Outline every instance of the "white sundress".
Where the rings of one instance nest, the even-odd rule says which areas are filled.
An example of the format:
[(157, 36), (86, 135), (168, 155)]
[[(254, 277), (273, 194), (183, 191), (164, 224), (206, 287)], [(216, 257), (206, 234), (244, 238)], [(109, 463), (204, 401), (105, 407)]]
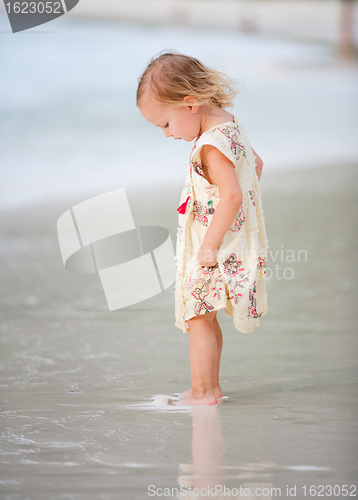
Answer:
[[(255, 168), (255, 158), (245, 130), (235, 119), (231, 122), (226, 122), (203, 133), (196, 142), (191, 151), (185, 185), (181, 195), (176, 247), (175, 321), (175, 325), (185, 333), (189, 331), (186, 321), (193, 317), (224, 308), (227, 313), (232, 316), (235, 328), (244, 333), (251, 332), (259, 323), (259, 317), (265, 315), (268, 309), (265, 282), (267, 251), (267, 240), (261, 201), (261, 193)], [(220, 199), (220, 194), (218, 186), (210, 184), (205, 177), (200, 156), (201, 147), (207, 144), (214, 146), (218, 149), (233, 163), (243, 196), (243, 200), (239, 213), (218, 247), (217, 264), (208, 268), (198, 264), (196, 256)]]

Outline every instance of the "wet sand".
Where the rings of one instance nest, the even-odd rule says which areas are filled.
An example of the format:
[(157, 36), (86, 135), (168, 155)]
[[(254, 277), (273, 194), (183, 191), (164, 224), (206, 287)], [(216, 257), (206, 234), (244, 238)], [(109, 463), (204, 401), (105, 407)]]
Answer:
[[(219, 315), (225, 339), (220, 380), (226, 399), (217, 409), (181, 409), (149, 405), (155, 395), (169, 395), (190, 388), (188, 336), (174, 326), (174, 287), (140, 304), (109, 313), (98, 276), (69, 273), (63, 267), (56, 234), (56, 221), (63, 212), (86, 197), (1, 211), (1, 387), (2, 451), (1, 498), (14, 500), (85, 499), (148, 499), (148, 488), (182, 488), (181, 499), (190, 487), (213, 487), (230, 489), (232, 498), (276, 498), (281, 487), (281, 498), (288, 498), (286, 487), (296, 487), (295, 498), (304, 499), (304, 486), (354, 485), (357, 477), (357, 298), (356, 165), (335, 167), (262, 174), (263, 204), (270, 248), (269, 266), (272, 276), (267, 283), (269, 310), (256, 331), (246, 335), (235, 330), (230, 317), (222, 310)], [(158, 205), (156, 194), (132, 191), (127, 193), (137, 225), (160, 225), (168, 228), (175, 243), (178, 203), (182, 185), (162, 193), (163, 205)], [(266, 494), (260, 497), (257, 488), (268, 488)]]

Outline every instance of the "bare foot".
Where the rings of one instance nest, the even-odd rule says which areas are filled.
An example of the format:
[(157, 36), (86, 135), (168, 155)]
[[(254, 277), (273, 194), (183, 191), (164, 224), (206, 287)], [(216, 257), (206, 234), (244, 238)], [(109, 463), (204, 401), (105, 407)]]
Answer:
[(196, 405), (216, 405), (217, 401), (215, 396), (213, 392), (205, 394), (202, 398), (196, 398), (192, 392), (191, 390), (190, 390), (188, 395), (185, 396), (175, 403), (175, 405), (191, 406)]
[[(223, 393), (219, 385), (218, 387), (214, 388), (214, 394), (217, 401), (220, 405), (223, 401)], [(188, 389), (188, 390), (178, 395), (180, 396), (177, 396), (181, 399), (191, 394), (192, 390), (193, 389)]]
[(180, 394), (179, 394), (178, 398), (179, 396), (180, 399), (185, 397), (191, 393), (192, 391), (191, 387), (190, 389), (187, 390)]

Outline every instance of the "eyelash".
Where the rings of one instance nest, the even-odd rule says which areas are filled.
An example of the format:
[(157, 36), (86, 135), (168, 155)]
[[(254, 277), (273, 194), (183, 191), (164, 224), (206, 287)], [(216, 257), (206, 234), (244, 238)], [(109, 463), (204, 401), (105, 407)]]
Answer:
[(164, 124), (164, 128), (166, 128), (170, 125), (169, 124), (168, 122), (165, 126)]

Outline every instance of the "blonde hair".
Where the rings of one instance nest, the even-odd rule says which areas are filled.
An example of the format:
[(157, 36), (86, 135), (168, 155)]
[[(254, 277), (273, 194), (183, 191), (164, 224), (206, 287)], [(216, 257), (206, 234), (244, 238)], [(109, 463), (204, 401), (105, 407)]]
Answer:
[(144, 96), (148, 96), (148, 89), (150, 92), (150, 97), (160, 104), (179, 106), (187, 105), (183, 97), (190, 95), (197, 99), (200, 104), (212, 103), (216, 105), (220, 108), (232, 107), (234, 98), (240, 92), (236, 88), (237, 82), (218, 71), (209, 68), (204, 65), (196, 58), (173, 52), (164, 52), (152, 58), (142, 75), (138, 80), (136, 103), (138, 107)]

